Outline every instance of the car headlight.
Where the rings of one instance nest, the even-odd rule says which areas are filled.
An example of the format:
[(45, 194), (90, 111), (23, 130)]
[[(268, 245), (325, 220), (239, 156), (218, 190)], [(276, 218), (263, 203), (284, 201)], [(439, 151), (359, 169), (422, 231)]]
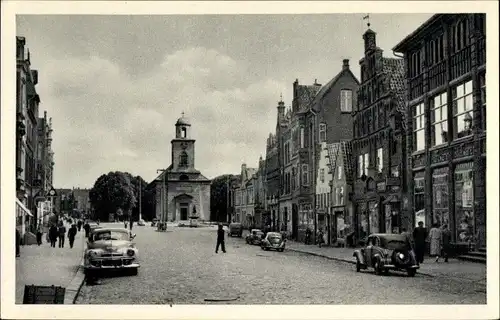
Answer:
[(405, 257), (403, 253), (399, 253), (398, 256), (399, 258), (403, 260)]
[(100, 255), (101, 254), (97, 251), (95, 250), (92, 250), (88, 251), (89, 258), (90, 257), (96, 257)]
[(135, 255), (135, 251), (132, 249), (128, 249), (127, 251), (127, 255), (131, 257)]

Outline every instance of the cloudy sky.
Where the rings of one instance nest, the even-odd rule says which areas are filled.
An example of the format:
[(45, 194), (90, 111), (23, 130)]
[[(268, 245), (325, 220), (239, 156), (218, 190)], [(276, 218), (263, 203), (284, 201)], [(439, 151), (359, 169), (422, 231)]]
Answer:
[[(297, 77), (300, 83), (311, 84), (315, 79), (324, 84), (339, 72), (344, 58), (350, 59), (353, 71), (359, 78), (359, 61), (363, 53), (362, 33), (367, 29), (361, 14), (327, 14), (321, 15), (226, 15), (140, 16), (51, 16), (29, 15), (17, 16), (17, 35), (26, 37), (33, 68), (39, 70), (38, 92), (41, 98), (41, 114), (45, 109), (53, 119), (54, 132), (55, 170), (55, 187), (91, 187), (99, 175), (114, 170), (127, 171), (151, 181), (156, 175), (156, 169), (170, 165), (170, 141), (174, 136), (174, 125), (183, 110), (192, 123), (192, 135), (196, 140), (196, 167), (209, 178), (226, 173), (238, 173), (242, 162), (255, 167), (261, 154), (265, 158), (266, 137), (275, 127), (277, 103), (281, 92), (287, 105), (291, 104), (292, 84)], [(377, 41), (386, 56), (392, 56), (391, 48), (428, 18), (430, 14), (371, 15), (372, 29), (377, 32)]]

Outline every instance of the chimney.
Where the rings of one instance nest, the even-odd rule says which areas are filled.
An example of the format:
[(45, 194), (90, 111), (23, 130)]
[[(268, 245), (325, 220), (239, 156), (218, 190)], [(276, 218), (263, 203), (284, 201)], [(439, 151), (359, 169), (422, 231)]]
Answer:
[(348, 70), (349, 68), (349, 59), (343, 59), (343, 63), (342, 70)]

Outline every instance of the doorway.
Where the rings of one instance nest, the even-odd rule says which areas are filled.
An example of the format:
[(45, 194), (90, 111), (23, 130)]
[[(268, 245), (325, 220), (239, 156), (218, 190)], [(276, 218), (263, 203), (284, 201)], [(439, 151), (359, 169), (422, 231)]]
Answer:
[(189, 204), (183, 203), (181, 204), (180, 205), (180, 220), (188, 220), (188, 212)]
[(298, 238), (298, 207), (296, 204), (292, 204), (292, 236), (295, 240), (296, 239)]

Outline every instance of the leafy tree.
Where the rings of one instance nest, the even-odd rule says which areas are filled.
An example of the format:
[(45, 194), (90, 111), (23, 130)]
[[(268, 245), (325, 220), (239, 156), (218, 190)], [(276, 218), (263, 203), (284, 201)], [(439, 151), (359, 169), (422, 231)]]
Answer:
[(120, 207), (126, 216), (135, 207), (137, 200), (136, 201), (135, 189), (132, 183), (132, 176), (128, 173), (116, 171), (101, 175), (96, 181), (89, 193), (89, 197), (92, 204), (96, 211), (96, 218), (107, 222), (110, 213), (115, 213)]
[(228, 221), (228, 194), (227, 184), (231, 185), (235, 181), (236, 177), (230, 174), (226, 174), (217, 177), (213, 179), (211, 183), (210, 206), (211, 220), (214, 221), (224, 222)]

